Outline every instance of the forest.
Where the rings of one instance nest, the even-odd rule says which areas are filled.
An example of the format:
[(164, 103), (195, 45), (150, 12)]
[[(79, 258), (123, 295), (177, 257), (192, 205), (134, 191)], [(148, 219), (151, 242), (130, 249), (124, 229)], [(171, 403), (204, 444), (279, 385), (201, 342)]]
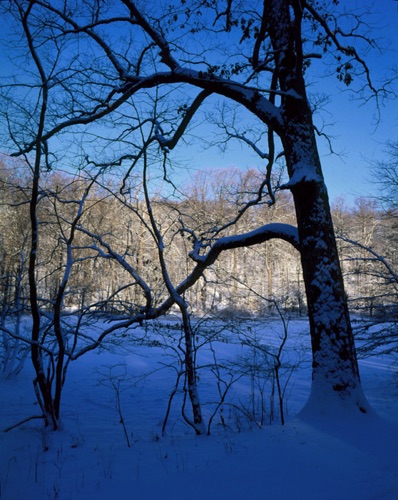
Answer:
[[(41, 187), (40, 224), (46, 227), (38, 249), (37, 278), (41, 305), (51, 312), (66, 265), (70, 265), (70, 278), (64, 294), (64, 311), (75, 314), (100, 312), (118, 315), (128, 315), (144, 306), (144, 299), (128, 269), (118, 265), (116, 255), (133, 262), (139, 274), (150, 284), (158, 305), (166, 299), (167, 291), (156, 256), (157, 248), (148, 224), (149, 216), (138, 184), (126, 194), (116, 193), (110, 179), (99, 179), (94, 183), (82, 173), (78, 176), (50, 172), (46, 174)], [(306, 314), (306, 300), (298, 251), (283, 241), (271, 241), (263, 245), (236, 249), (218, 259), (187, 292), (190, 310), (193, 315), (232, 314), (245, 316), (275, 313), (274, 303), (284, 311), (301, 316)], [(398, 254), (397, 216), (391, 203), (383, 208), (382, 200), (361, 197), (350, 206), (341, 198), (332, 203), (332, 212), (350, 310), (363, 318), (395, 318), (397, 314), (397, 285), (396, 274)], [(245, 172), (230, 168), (197, 173), (192, 184), (185, 186), (185, 195), (179, 199), (156, 197), (150, 200), (154, 215), (164, 234), (165, 256), (171, 282), (180, 283), (193, 266), (186, 249), (190, 247), (189, 236), (183, 229), (189, 226), (200, 235), (227, 224), (236, 217), (248, 193), (254, 196), (261, 173), (253, 169)], [(9, 316), (29, 314), (29, 292), (27, 259), (30, 231), (27, 201), (31, 197), (28, 166), (2, 163), (1, 172), (1, 262), (0, 289), (3, 321)], [(274, 205), (258, 204), (233, 226), (233, 232), (251, 231), (258, 227), (259, 221), (295, 224), (294, 205), (291, 197), (283, 191)], [(75, 222), (79, 210), (79, 223), (69, 248), (67, 236)], [(68, 262), (70, 248), (73, 256)]]
[[(182, 283), (196, 269), (190, 255), (193, 235), (206, 235), (224, 226), (224, 235), (229, 235), (228, 224), (236, 220), (246, 197), (254, 197), (261, 173), (254, 170), (222, 169), (196, 173), (193, 183), (185, 185), (185, 196), (142, 198), (142, 185), (138, 181), (124, 193), (116, 190), (110, 177), (88, 177), (86, 171), (74, 176), (51, 172), (43, 174), (37, 215), (43, 230), (36, 256), (35, 277), (37, 285), (37, 302), (44, 320), (40, 333), (40, 345), (48, 364), (51, 384), (55, 375), (60, 349), (66, 349), (58, 389), (60, 398), (69, 362), (98, 347), (105, 338), (125, 330), (126, 325), (142, 324), (141, 311), (145, 310), (150, 289), (154, 320), (165, 314), (182, 314), (177, 305), (170, 305), (167, 282)], [(331, 206), (347, 296), (356, 335), (361, 342), (359, 352), (366, 355), (396, 352), (397, 292), (398, 225), (394, 203), (390, 192), (387, 199), (358, 198), (351, 207), (340, 198)], [(234, 249), (225, 253), (203, 271), (193, 285), (184, 292), (184, 308), (190, 329), (192, 322), (213, 319), (227, 322), (272, 318), (286, 321), (290, 318), (305, 318), (307, 314), (305, 291), (298, 250), (287, 242), (275, 240)], [(2, 163), (1, 180), (1, 269), (0, 282), (1, 304), (1, 373), (3, 379), (13, 378), (23, 367), (31, 347), (30, 334), (20, 326), (32, 312), (27, 257), (31, 231), (29, 223), (28, 201), (31, 197), (29, 170), (23, 163)], [(296, 223), (292, 197), (281, 191), (276, 204), (257, 203), (232, 225), (233, 233), (255, 231), (260, 222), (291, 225)], [(192, 355), (192, 376), (196, 379), (195, 350), (191, 334), (183, 349), (186, 369), (190, 366), (188, 359)], [(85, 331), (98, 321), (108, 319), (110, 326), (96, 336), (88, 336)], [(160, 243), (154, 233), (155, 229), (161, 231), (161, 259), (159, 255)], [(64, 334), (59, 341), (56, 336), (57, 321)], [(391, 165), (397, 170), (397, 162), (390, 147)], [(387, 160), (377, 167), (386, 169)], [(202, 327), (196, 327), (196, 336)]]
[[(143, 498), (201, 498), (208, 492), (202, 478), (211, 477), (209, 492), (243, 499), (249, 487), (253, 498), (267, 486), (266, 469), (273, 498), (279, 495), (282, 481), (286, 498), (294, 498), (295, 481), (303, 498), (396, 498), (397, 471), (393, 458), (398, 436), (394, 413), (398, 310), (398, 153), (394, 131), (384, 139), (384, 155), (366, 160), (375, 195), (329, 198), (323, 165), (340, 158), (334, 144), (348, 146), (348, 135), (335, 141), (329, 121), (346, 101), (352, 110), (371, 109), (367, 118), (377, 129), (396, 99), (397, 67), (380, 65), (385, 54), (394, 54), (394, 44), (383, 45), (376, 6), (353, 5), (345, 0), (177, 0), (170, 2), (119, 0), (8, 0), (1, 2), (0, 105), (0, 326), (1, 442), (0, 498), (23, 498), (31, 490), (34, 498), (110, 498), (116, 485), (119, 499), (134, 487)], [(294, 448), (291, 480), (286, 482), (281, 477), (290, 445)], [(345, 480), (326, 495), (329, 469)], [(323, 450), (329, 450), (317, 480), (307, 475), (323, 460)], [(360, 486), (349, 480), (358, 463)], [(279, 458), (276, 464), (266, 455), (267, 446)], [(357, 131), (365, 143), (365, 123)], [(202, 487), (189, 488), (191, 480)]]
[[(3, 162), (1, 174), (1, 336), (2, 432), (4, 437), (2, 449), (1, 498), (23, 497), (28, 488), (32, 498), (108, 498), (112, 494), (121, 499), (131, 488), (151, 498), (185, 498), (189, 488), (184, 479), (205, 473), (206, 481), (192, 491), (188, 498), (227, 494), (236, 499), (250, 492), (255, 496), (264, 489), (294, 497), (298, 491), (310, 498), (322, 498), (327, 478), (322, 473), (314, 483), (308, 476), (308, 469), (324, 461), (313, 448), (304, 447), (316, 463), (307, 464), (301, 453), (303, 438), (322, 447), (322, 457), (338, 455), (339, 468), (328, 460), (321, 466), (342, 478), (330, 488), (331, 495), (351, 497), (364, 489), (351, 478), (370, 479), (373, 494), (389, 488), (395, 497), (395, 461), (385, 444), (387, 440), (395, 451), (394, 435), (386, 421), (376, 421), (359, 432), (356, 417), (352, 424), (358, 433), (358, 442), (370, 449), (375, 462), (355, 472), (356, 455), (344, 446), (344, 459), (340, 456), (342, 444), (353, 440), (350, 423), (342, 435), (329, 421), (326, 428), (340, 437), (337, 443), (313, 428), (305, 429), (293, 418), (308, 397), (311, 361), (308, 341), (305, 293), (298, 252), (291, 244), (278, 240), (225, 252), (185, 294), (192, 334), (192, 367), (200, 400), (189, 409), (187, 344), (181, 314), (176, 305), (156, 319), (123, 327), (146, 303), (129, 268), (119, 264), (120, 255), (135, 268), (153, 291), (155, 307), (167, 301), (167, 289), (158, 262), (157, 245), (150, 230), (145, 203), (138, 188), (121, 196), (108, 177), (92, 185), (92, 179), (50, 172), (43, 176), (39, 214), (43, 229), (36, 270), (42, 319), (41, 345), (50, 382), (54, 381), (61, 343), (55, 342), (56, 306), (66, 270), (70, 274), (64, 290), (60, 324), (63, 330), (66, 360), (63, 365), (59, 420), (60, 440), (44, 429), (37, 439), (37, 414), (31, 382), (34, 377), (29, 361), (32, 329), (27, 259), (30, 230), (27, 199), (32, 195), (27, 165)], [(382, 200), (360, 198), (350, 207), (340, 198), (331, 207), (366, 396), (380, 414), (391, 412), (386, 388), (396, 388), (397, 316), (397, 221), (393, 198)], [(209, 226), (221, 226), (236, 216), (243, 193), (248, 193), (259, 172), (231, 169), (214, 171), (209, 179), (200, 171), (192, 185), (187, 185), (185, 199), (153, 197), (149, 204), (164, 236), (166, 266), (172, 283), (182, 282), (194, 264), (189, 257), (190, 242), (182, 229), (189, 223), (197, 233), (205, 233)], [(291, 197), (283, 192), (274, 206), (258, 205), (238, 222), (244, 232), (256, 228), (259, 219), (294, 225), (294, 208)], [(300, 478), (280, 489), (281, 470), (268, 464), (262, 470), (264, 448), (274, 456), (286, 449)], [(214, 436), (216, 440), (198, 444), (191, 442), (191, 431)], [(242, 442), (251, 451), (242, 465)], [(193, 418), (195, 407), (201, 416), (202, 426)], [(283, 434), (271, 429), (283, 423)], [(385, 473), (378, 473), (381, 456)], [(93, 345), (99, 356), (89, 356)], [(98, 345), (102, 332), (108, 332)]]

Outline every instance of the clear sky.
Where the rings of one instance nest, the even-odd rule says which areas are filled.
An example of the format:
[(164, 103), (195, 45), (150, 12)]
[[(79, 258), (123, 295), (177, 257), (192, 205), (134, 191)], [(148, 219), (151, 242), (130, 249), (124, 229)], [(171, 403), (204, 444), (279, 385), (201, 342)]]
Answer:
[[(326, 154), (325, 148), (321, 146), (323, 153), (323, 168), (330, 195), (332, 201), (336, 196), (345, 195), (349, 201), (358, 196), (377, 194), (377, 186), (371, 178), (370, 171), (370, 163), (379, 161), (386, 157), (384, 152), (386, 141), (398, 141), (398, 100), (389, 100), (380, 110), (380, 121), (376, 123), (377, 111), (373, 100), (365, 105), (352, 100), (352, 95), (346, 91), (342, 92), (337, 86), (334, 90), (329, 87), (326, 91), (331, 93), (331, 101), (327, 111), (333, 114), (330, 121), (335, 123), (330, 128), (330, 133), (335, 137), (334, 144), (336, 152), (342, 151), (344, 153), (340, 158)], [(398, 68), (398, 2), (394, 0), (379, 0), (373, 4), (376, 13), (374, 19), (376, 26), (373, 35), (376, 39), (380, 38), (381, 53), (368, 54), (367, 59), (376, 83), (391, 73), (391, 68)], [(349, 4), (362, 5), (362, 1), (350, 1)], [(394, 87), (398, 94), (398, 80)]]
[[(370, 177), (370, 163), (385, 159), (384, 149), (386, 141), (398, 140), (398, 100), (390, 100), (380, 110), (380, 118), (377, 124), (375, 119), (377, 112), (375, 102), (371, 101), (365, 105), (353, 100), (354, 94), (340, 85), (336, 77), (324, 78), (325, 67), (320, 63), (315, 72), (311, 69), (311, 73), (314, 84), (309, 88), (330, 96), (330, 101), (316, 121), (328, 124), (324, 131), (331, 135), (334, 151), (340, 155), (330, 155), (325, 140), (319, 140), (319, 144), (324, 172), (331, 200), (344, 195), (350, 203), (356, 196), (377, 195), (377, 187)], [(368, 54), (366, 57), (376, 84), (386, 76), (391, 76), (391, 68), (398, 68), (398, 0), (378, 0), (373, 3), (371, 20), (374, 25), (371, 34), (378, 42), (382, 49), (381, 53)], [(196, 169), (212, 168), (231, 166), (249, 167), (262, 165), (259, 159), (237, 146), (223, 158), (217, 149), (205, 150), (200, 146), (181, 154), (184, 163)], [(340, 7), (350, 9), (362, 8), (369, 2), (365, 0), (340, 0)], [(0, 52), (0, 74), (6, 70), (6, 54)], [(398, 81), (394, 87), (398, 94)]]
[[(325, 140), (319, 139), (319, 148), (325, 177), (331, 201), (342, 195), (350, 205), (358, 196), (377, 196), (377, 187), (370, 177), (371, 163), (386, 158), (385, 151), (386, 141), (398, 140), (398, 100), (387, 100), (378, 112), (374, 99), (366, 104), (355, 99), (357, 95), (338, 81), (335, 75), (325, 78), (325, 66), (320, 62), (314, 73), (312, 68), (311, 78), (315, 82), (309, 88), (310, 92), (320, 92), (331, 97), (319, 117), (315, 117), (316, 124), (324, 122), (326, 126), (324, 132), (330, 134), (335, 155), (331, 155)], [(370, 35), (376, 39), (381, 48), (381, 52), (368, 53), (365, 58), (369, 65), (375, 84), (392, 75), (392, 67), (398, 68), (398, 0), (379, 0), (373, 4), (371, 21), (375, 24)], [(246, 150), (236, 147), (223, 157), (214, 149), (206, 151), (200, 149), (191, 162), (198, 168), (229, 166), (249, 167), (262, 165), (257, 158)], [(369, 2), (357, 0), (341, 0), (340, 5), (348, 8), (361, 8)], [(398, 95), (398, 80), (395, 85), (395, 90)], [(354, 81), (352, 87), (353, 91), (357, 87)]]

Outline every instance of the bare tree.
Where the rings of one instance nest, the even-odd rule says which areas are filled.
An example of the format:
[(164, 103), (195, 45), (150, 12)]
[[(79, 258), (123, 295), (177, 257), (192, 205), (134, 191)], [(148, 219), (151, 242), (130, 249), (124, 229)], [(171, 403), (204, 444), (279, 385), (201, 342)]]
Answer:
[(378, 198), (381, 202), (383, 207), (388, 214), (395, 217), (398, 217), (398, 141), (391, 141), (387, 143), (386, 152), (387, 159), (381, 160), (372, 166), (372, 182), (376, 182), (380, 187), (380, 195)]
[[(36, 209), (39, 198), (39, 172), (43, 165), (55, 165), (59, 159), (48, 154), (56, 139), (70, 145), (69, 154), (76, 150), (73, 132), (84, 130), (85, 155), (106, 156), (108, 165), (123, 167), (126, 180), (147, 150), (147, 145), (129, 140), (139, 124), (150, 129), (148, 143), (158, 144), (164, 156), (164, 180), (168, 182), (167, 164), (172, 150), (180, 145), (191, 122), (214, 96), (233, 101), (258, 124), (249, 138), (241, 129), (237, 136), (265, 160), (264, 177), (253, 200), (249, 200), (230, 223), (214, 230), (206, 238), (198, 237), (188, 226), (183, 229), (194, 241), (190, 256), (194, 264), (187, 278), (178, 285), (168, 288), (170, 295), (154, 312), (151, 294), (142, 281), (138, 280), (147, 299), (146, 307), (129, 322), (148, 319), (164, 312), (195, 283), (223, 251), (261, 243), (273, 238), (280, 238), (293, 244), (300, 252), (307, 302), (313, 354), (312, 402), (323, 396), (330, 401), (343, 400), (365, 413), (368, 406), (362, 393), (352, 332), (326, 189), (317, 148), (314, 124), (306, 87), (306, 73), (312, 58), (324, 58), (334, 65), (338, 79), (348, 85), (355, 79), (364, 83), (360, 90), (378, 98), (383, 94), (372, 85), (368, 67), (355, 46), (373, 47), (373, 42), (355, 29), (346, 28), (336, 1), (316, 3), (296, 0), (269, 0), (260, 5), (229, 1), (225, 4), (189, 1), (163, 8), (149, 2), (142, 8), (130, 0), (103, 3), (67, 2), (61, 7), (39, 0), (25, 4), (16, 0), (10, 0), (7, 4), (15, 22), (22, 26), (30, 55), (40, 80), (23, 84), (36, 92), (39, 112), (28, 112), (26, 131), (36, 129), (33, 140), (27, 133), (17, 144), (17, 153), (28, 158), (34, 151), (31, 209), (32, 238), (29, 271), (35, 332), (40, 323), (34, 274), (36, 258), (38, 225)], [(292, 191), (298, 228), (281, 224), (259, 225), (257, 230), (227, 237), (225, 232), (254, 204), (266, 199), (273, 203), (276, 195), (270, 178), (280, 144), (289, 179), (277, 188)], [(8, 111), (3, 114), (10, 130), (15, 131), (12, 114)], [(262, 136), (266, 150), (257, 147)], [(228, 128), (228, 140), (233, 139), (233, 129)], [(101, 336), (115, 331), (113, 327), (103, 332)], [(37, 353), (35, 333), (33, 343), (35, 357)], [(42, 368), (36, 365), (41, 378)], [(89, 139), (95, 135), (95, 145)]]
[[(356, 334), (360, 342), (359, 350), (361, 354), (368, 355), (396, 352), (397, 346), (396, 326), (398, 309), (398, 234), (397, 213), (398, 159), (396, 143), (390, 142), (386, 150), (387, 156), (385, 160), (381, 160), (372, 166), (372, 179), (380, 186), (379, 195), (374, 199), (360, 199), (354, 208), (345, 212), (350, 217), (350, 224), (343, 224), (338, 233), (339, 240), (342, 244), (342, 258), (345, 263), (345, 270), (352, 309), (362, 313), (362, 318), (355, 323)], [(363, 285), (358, 288), (358, 281)]]

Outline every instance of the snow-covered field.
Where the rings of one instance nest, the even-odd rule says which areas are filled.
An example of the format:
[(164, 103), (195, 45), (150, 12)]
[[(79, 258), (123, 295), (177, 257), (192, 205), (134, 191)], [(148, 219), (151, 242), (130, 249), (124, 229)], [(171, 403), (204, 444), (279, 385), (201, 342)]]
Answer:
[[(200, 397), (207, 423), (212, 416), (219, 400), (219, 393), (234, 379), (221, 410), (212, 419), (211, 435), (197, 437), (181, 416), (183, 393), (179, 389), (173, 401), (164, 436), (162, 430), (169, 397), (176, 383), (176, 345), (169, 342), (179, 336), (173, 319), (163, 319), (152, 336), (152, 346), (135, 344), (125, 337), (122, 343), (111, 343), (108, 349), (89, 353), (70, 365), (63, 397), (63, 429), (59, 432), (45, 431), (40, 420), (32, 420), (8, 432), (0, 432), (0, 500), (47, 499), (184, 499), (304, 499), (375, 499), (398, 499), (398, 378), (393, 357), (372, 357), (360, 361), (364, 390), (377, 415), (346, 416), (343, 420), (333, 414), (319, 419), (300, 416), (299, 412), (309, 395), (311, 373), (309, 343), (306, 321), (290, 321), (288, 341), (283, 352), (281, 378), (286, 387), (284, 402), (286, 425), (280, 426), (276, 402), (274, 422), (270, 426), (272, 373), (258, 368), (267, 364), (260, 353), (242, 345), (242, 334), (223, 335), (225, 340), (208, 342), (198, 353)], [(32, 370), (29, 360), (16, 380), (0, 382), (0, 431), (32, 415), (39, 414), (32, 386)], [(240, 326), (240, 331), (256, 336), (261, 344), (275, 350), (280, 343), (281, 324), (275, 321), (263, 323), (250, 321)], [(238, 379), (236, 363), (247, 373)], [(220, 365), (220, 371), (214, 369), (214, 356)], [(171, 347), (165, 348), (165, 338)]]

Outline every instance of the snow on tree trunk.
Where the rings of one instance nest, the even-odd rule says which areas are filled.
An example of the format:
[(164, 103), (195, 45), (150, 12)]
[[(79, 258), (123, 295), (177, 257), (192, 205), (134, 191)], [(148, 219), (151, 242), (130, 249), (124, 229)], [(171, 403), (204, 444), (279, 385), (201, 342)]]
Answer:
[(307, 299), (313, 357), (313, 392), (317, 394), (327, 393), (331, 390), (344, 397), (353, 396), (358, 399), (357, 403), (363, 411), (366, 405), (359, 390), (360, 382), (358, 367), (350, 321), (329, 208), (328, 198), (324, 184), (320, 182), (303, 182), (292, 189), (295, 201), (301, 248), (301, 259)]
[(286, 102), (285, 111), (288, 128), (284, 141), (290, 179), (286, 187), (290, 187), (294, 198), (299, 234), (301, 259), (307, 300), (313, 358), (313, 376), (312, 397), (317, 400), (337, 393), (342, 399), (349, 398), (365, 413), (368, 405), (362, 393), (353, 336), (335, 238), (327, 192), (322, 173), (309, 108), (304, 98), (299, 107), (295, 101), (291, 107)]
[(295, 28), (292, 27), (288, 2), (275, 1), (269, 2), (270, 35), (276, 55), (280, 88), (284, 93), (281, 104), (284, 125), (280, 135), (283, 143), (289, 176), (289, 181), (284, 187), (291, 190), (294, 200), (299, 234), (301, 258), (307, 301), (313, 358), (313, 383), (309, 404), (329, 401), (333, 406), (337, 398), (348, 401), (365, 413), (369, 407), (362, 392), (353, 336), (335, 238), (327, 192), (323, 176), (315, 137), (311, 110), (307, 99), (303, 70), (302, 37), (299, 19), (301, 14), (299, 10), (295, 11)]

